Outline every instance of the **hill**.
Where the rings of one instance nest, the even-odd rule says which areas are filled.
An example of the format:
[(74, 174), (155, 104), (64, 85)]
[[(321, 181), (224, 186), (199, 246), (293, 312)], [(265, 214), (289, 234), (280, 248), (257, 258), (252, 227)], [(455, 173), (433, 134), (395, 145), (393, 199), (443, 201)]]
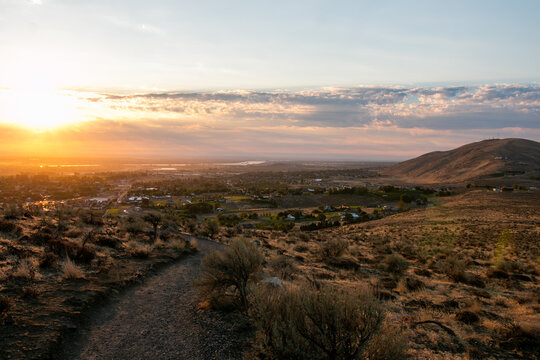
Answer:
[(383, 170), (382, 174), (402, 179), (408, 182), (427, 183), (448, 182), (455, 182), (466, 181), (486, 176), (494, 176), (512, 173), (521, 173), (540, 169), (540, 142), (515, 138), (507, 139), (492, 139), (468, 144), (452, 150), (431, 152), (410, 160), (399, 163)]

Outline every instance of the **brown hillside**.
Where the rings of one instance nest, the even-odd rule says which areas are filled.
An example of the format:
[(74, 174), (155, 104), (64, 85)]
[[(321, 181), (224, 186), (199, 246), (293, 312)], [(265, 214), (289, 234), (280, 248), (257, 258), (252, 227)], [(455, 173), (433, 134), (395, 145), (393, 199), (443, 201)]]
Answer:
[(453, 150), (431, 152), (418, 157), (392, 166), (384, 170), (382, 174), (400, 178), (410, 182), (434, 183), (439, 182), (456, 182), (469, 180), (496, 173), (518, 171), (532, 171), (540, 169), (540, 142), (515, 138), (507, 139), (498, 139), (486, 140), (465, 145)]

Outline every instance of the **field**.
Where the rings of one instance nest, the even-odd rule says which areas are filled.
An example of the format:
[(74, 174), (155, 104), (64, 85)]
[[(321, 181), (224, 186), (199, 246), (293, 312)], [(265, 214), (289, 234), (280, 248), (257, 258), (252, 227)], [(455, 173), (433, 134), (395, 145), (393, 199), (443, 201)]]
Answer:
[(495, 193), (485, 190), (475, 190), (449, 198), (438, 199), (435, 206), (405, 212), (374, 221), (308, 233), (293, 231), (286, 235), (268, 231), (252, 231), (247, 235), (260, 241), (269, 260), (268, 273), (292, 283), (306, 279), (314, 279), (343, 287), (358, 288), (369, 284), (373, 290), (386, 304), (393, 320), (405, 330), (409, 337), (409, 354), (415, 358), (425, 359), (504, 358), (537, 358), (540, 332), (540, 288), (538, 284), (540, 247), (540, 196), (538, 192)]
[[(206, 331), (213, 329), (215, 336), (208, 345), (211, 349), (248, 349), (248, 359), (261, 345), (260, 322), (266, 311), (253, 316), (253, 309), (271, 307), (280, 314), (279, 302), (264, 304), (265, 280), (283, 287), (271, 296), (292, 296), (303, 301), (318, 299), (329, 308), (321, 313), (323, 318), (338, 319), (340, 305), (365, 306), (353, 293), (371, 294), (377, 307), (384, 309), (383, 331), (368, 346), (382, 342), (402, 350), (392, 355), (370, 355), (375, 358), (455, 359), (496, 358), (535, 359), (538, 353), (540, 313), (538, 276), (540, 271), (540, 193), (536, 188), (518, 185), (497, 193), (489, 186), (419, 187), (408, 184), (385, 185), (383, 177), (372, 184), (363, 170), (322, 170), (248, 173), (239, 175), (233, 171), (215, 175), (214, 170), (194, 176), (176, 176), (142, 173), (103, 173), (72, 177), (63, 175), (4, 177), (0, 183), (2, 210), (0, 221), (0, 347), (9, 358), (45, 358), (62, 347), (70, 334), (79, 334), (82, 319), (99, 304), (122, 295), (125, 288), (137, 284), (145, 285), (147, 275), (161, 276), (157, 270), (195, 251), (189, 240), (192, 236), (215, 246), (247, 241), (250, 247), (244, 256), (257, 258), (241, 304), (233, 299), (238, 289), (225, 278), (220, 302), (206, 298), (203, 290), (196, 298), (191, 295), (192, 307), (183, 308), (181, 317), (196, 323), (204, 317)], [(207, 254), (201, 248), (196, 258), (190, 256), (190, 272), (181, 289), (195, 293), (200, 260)], [(273, 324), (285, 330), (291, 324), (284, 318)], [(134, 321), (144, 327), (145, 321), (132, 314)], [(354, 332), (354, 327), (342, 333), (347, 337)], [(159, 316), (160, 307), (148, 309)], [(167, 327), (173, 332), (181, 323)], [(228, 319), (229, 328), (220, 319)]]

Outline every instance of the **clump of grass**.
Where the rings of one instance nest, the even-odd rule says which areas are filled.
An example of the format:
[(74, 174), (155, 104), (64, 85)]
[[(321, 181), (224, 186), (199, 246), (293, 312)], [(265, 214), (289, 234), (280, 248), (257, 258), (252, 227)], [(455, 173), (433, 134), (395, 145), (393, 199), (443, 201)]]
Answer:
[(409, 262), (406, 261), (401, 255), (395, 254), (389, 254), (384, 258), (383, 263), (384, 269), (388, 272), (399, 276), (403, 274), (407, 270), (409, 266)]
[(62, 279), (80, 279), (84, 278), (84, 273), (82, 269), (77, 265), (73, 262), (71, 260), (68, 256), (62, 263), (61, 267), (62, 271)]
[(151, 245), (145, 244), (147, 245), (136, 245), (132, 248), (130, 250), (130, 254), (131, 256), (136, 258), (145, 259), (149, 257), (152, 252), (153, 249)]
[(14, 278), (32, 280), (36, 280), (41, 278), (41, 275), (37, 269), (35, 265), (33, 260), (28, 258), (20, 260), (19, 264), (14, 268), (11, 274), (11, 277)]

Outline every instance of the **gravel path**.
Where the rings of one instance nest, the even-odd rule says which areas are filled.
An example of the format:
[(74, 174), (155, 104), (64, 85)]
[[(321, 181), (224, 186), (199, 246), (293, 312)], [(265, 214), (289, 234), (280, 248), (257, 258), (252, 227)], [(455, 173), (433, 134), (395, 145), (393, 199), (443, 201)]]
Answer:
[(237, 315), (212, 312), (196, 313), (196, 291), (190, 282), (198, 277), (200, 261), (207, 254), (224, 246), (207, 240), (197, 239), (199, 252), (184, 259), (166, 269), (157, 275), (147, 279), (143, 284), (127, 291), (119, 299), (96, 310), (85, 327), (78, 332), (75, 338), (71, 340), (56, 358), (61, 359), (197, 359), (225, 359), (238, 356), (245, 345), (245, 337), (240, 334), (247, 326)]

